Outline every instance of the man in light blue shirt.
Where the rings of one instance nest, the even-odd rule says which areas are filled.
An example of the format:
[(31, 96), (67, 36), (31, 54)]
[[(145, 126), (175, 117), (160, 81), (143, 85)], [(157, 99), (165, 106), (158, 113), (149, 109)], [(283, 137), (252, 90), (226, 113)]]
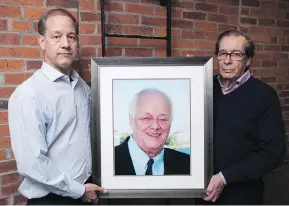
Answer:
[(190, 175), (190, 155), (171, 149), (163, 147), (169, 135), (171, 126), (172, 106), (169, 97), (164, 93), (155, 89), (145, 89), (136, 94), (131, 103), (129, 116), (131, 129), (133, 130), (133, 134), (125, 139), (123, 143), (115, 147), (115, 175)]
[(38, 40), (44, 56), (44, 61), (41, 69), (37, 71), (17, 88), (10, 98), (8, 107), (9, 115), (9, 125), (12, 147), (16, 159), (18, 172), (25, 178), (19, 188), (20, 193), (28, 199), (28, 204), (48, 205), (75, 204), (80, 204), (97, 200), (96, 191), (104, 192), (104, 189), (94, 184), (88, 183), (91, 175), (90, 117), (90, 89), (85, 82), (71, 66), (78, 53), (78, 26), (74, 17), (67, 11), (63, 9), (51, 9), (41, 18), (38, 25), (39, 36)]

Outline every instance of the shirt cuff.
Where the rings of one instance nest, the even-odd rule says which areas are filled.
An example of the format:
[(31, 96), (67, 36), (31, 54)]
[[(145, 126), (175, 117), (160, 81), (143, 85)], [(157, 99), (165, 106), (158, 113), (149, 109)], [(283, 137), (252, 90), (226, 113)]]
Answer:
[(71, 189), (69, 195), (71, 197), (74, 199), (78, 199), (79, 198), (84, 194), (85, 190), (85, 186), (82, 184), (74, 180), (72, 182)]
[(225, 178), (222, 172), (219, 172), (219, 174), (225, 186), (226, 184), (227, 186), (227, 183)]

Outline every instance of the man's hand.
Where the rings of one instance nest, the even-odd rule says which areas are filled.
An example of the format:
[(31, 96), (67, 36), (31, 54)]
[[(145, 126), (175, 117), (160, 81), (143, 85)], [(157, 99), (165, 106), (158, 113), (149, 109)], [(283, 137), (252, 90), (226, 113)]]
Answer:
[(220, 174), (215, 174), (211, 179), (206, 191), (207, 197), (204, 198), (205, 201), (210, 201), (215, 202), (219, 197), (222, 192), (225, 185), (224, 184), (221, 178)]
[(85, 202), (92, 202), (96, 203), (98, 202), (97, 193), (99, 191), (105, 193), (107, 192), (106, 189), (103, 188), (94, 184), (88, 183), (84, 185), (85, 187), (85, 191), (82, 197), (82, 200)]

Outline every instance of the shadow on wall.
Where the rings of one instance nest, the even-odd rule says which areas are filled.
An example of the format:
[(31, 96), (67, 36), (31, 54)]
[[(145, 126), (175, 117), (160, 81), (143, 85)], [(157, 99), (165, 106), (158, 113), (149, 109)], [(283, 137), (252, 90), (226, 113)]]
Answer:
[(289, 192), (288, 194), (289, 188), (289, 160), (287, 160), (275, 170), (266, 176), (264, 178), (265, 187), (264, 196), (264, 204), (267, 205), (289, 205)]

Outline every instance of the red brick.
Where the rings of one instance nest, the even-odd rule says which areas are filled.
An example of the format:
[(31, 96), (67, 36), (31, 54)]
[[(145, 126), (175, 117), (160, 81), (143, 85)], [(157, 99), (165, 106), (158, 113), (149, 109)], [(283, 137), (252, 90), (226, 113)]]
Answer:
[(208, 18), (206, 18), (210, 21), (212, 21), (224, 23), (228, 23), (228, 17), (226, 15), (216, 14), (208, 14)]
[(233, 15), (237, 15), (238, 13), (238, 7), (229, 6), (225, 6), (221, 5), (223, 6), (219, 6), (219, 13), (222, 14)]
[(166, 26), (166, 19), (160, 18), (155, 18), (144, 16), (142, 16), (141, 19), (141, 24), (145, 25), (156, 26)]
[(282, 60), (278, 62), (278, 66), (281, 67), (286, 67), (284, 68), (288, 67), (289, 63), (289, 60)]
[(251, 27), (249, 28), (250, 34), (261, 34), (265, 33), (265, 31), (264, 27)]
[(259, 17), (258, 24), (260, 26), (275, 26), (275, 20), (273, 19), (260, 19)]
[(254, 34), (256, 35), (251, 35), (252, 40), (256, 42), (269, 43), (270, 43), (270, 41), (269, 36), (265, 35), (264, 35)]
[(256, 25), (257, 23), (257, 18), (242, 17), (241, 18), (241, 23), (243, 24), (247, 24)]
[(38, 20), (47, 10), (48, 12), (48, 9), (40, 8), (32, 8), (24, 7), (24, 17), (30, 19), (34, 19)]
[(268, 1), (261, 1), (261, 8), (264, 9), (276, 9), (277, 7), (277, 3), (276, 2)]
[(148, 39), (139, 39), (139, 45), (142, 46), (158, 47), (165, 47), (166, 45), (166, 41), (164, 40)]
[[(4, 149), (0, 149), (0, 161), (7, 159), (6, 158), (6, 150)], [(1, 203), (1, 198), (0, 200), (0, 205)]]
[(101, 16), (100, 13), (88, 12), (81, 12), (80, 15), (81, 21), (89, 21), (87, 22), (95, 21), (99, 21), (101, 20)]
[(232, 24), (237, 25), (238, 24), (238, 20), (239, 20), (238, 16), (229, 16), (229, 22), (228, 20), (229, 24)]
[(137, 45), (137, 39), (135, 38), (123, 38), (115, 37), (111, 37), (107, 39), (107, 42), (108, 46), (122, 45), (124, 46), (133, 45)]
[(155, 50), (155, 55), (153, 56), (161, 57), (165, 57), (166, 55), (166, 49), (164, 48), (158, 48), (156, 49)]
[(8, 205), (8, 197), (1, 197), (0, 200), (0, 205)]
[[(0, 169), (1, 173), (9, 172), (12, 171), (16, 171), (16, 164), (15, 160), (9, 160), (11, 161), (0, 162)], [(0, 128), (1, 130), (1, 125)]]
[(79, 2), (79, 8), (82, 10), (89, 10), (94, 11), (95, 9), (94, 1), (92, 0), (82, 0), (80, 1)]
[(242, 0), (241, 3), (242, 1), (242, 6), (259, 7), (260, 7), (260, 1), (258, 0)]
[(15, 89), (14, 87), (0, 87), (0, 97), (3, 98), (9, 98)]
[(281, 10), (268, 10), (269, 14), (267, 15), (271, 18), (278, 19), (285, 19), (286, 17), (286, 12)]
[(96, 55), (96, 51), (95, 47), (83, 47), (80, 49), (81, 57), (95, 57)]
[(42, 65), (42, 61), (27, 60), (26, 62), (26, 66), (27, 70), (31, 70), (40, 69)]
[(174, 39), (173, 39), (172, 42), (172, 46), (173, 48), (188, 49), (192, 49), (194, 48), (194, 44), (193, 39), (191, 40)]
[(1, 3), (10, 4), (17, 4), (23, 6), (21, 5), (30, 6), (43, 6), (43, 0), (1, 0)]
[(13, 205), (26, 205), (27, 201), (27, 200), (28, 199), (23, 196), (19, 194), (15, 195), (13, 197)]
[(6, 73), (5, 76), (5, 83), (8, 85), (16, 85), (20, 84), (27, 79), (32, 76), (33, 73)]
[(19, 17), (21, 16), (21, 12), (20, 7), (16, 6), (4, 6), (0, 5), (0, 16), (7, 17)]
[(236, 30), (237, 28), (237, 26), (235, 25), (221, 24), (219, 24), (218, 27), (218, 31), (221, 32), (227, 30), (232, 30), (230, 29)]
[(0, 19), (0, 31), (7, 30), (8, 29), (7, 20)]
[(18, 189), (20, 184), (19, 183), (17, 184), (13, 184), (2, 187), (2, 195), (10, 195), (14, 194), (18, 192)]
[(91, 74), (89, 70), (81, 70), (79, 73), (80, 75), (85, 81), (90, 82), (91, 80)]
[(38, 42), (37, 37), (39, 36), (35, 35), (27, 35), (23, 34), (22, 40), (22, 44), (25, 45), (33, 45), (31, 46), (35, 45), (39, 45)]
[(289, 20), (285, 21), (279, 20), (277, 20), (276, 25), (278, 27), (282, 27), (286, 28), (287, 27), (288, 29), (289, 25)]
[(182, 10), (174, 8), (172, 8), (172, 16), (175, 18), (182, 18), (183, 17), (183, 13)]
[(95, 24), (83, 23), (80, 24), (79, 32), (80, 30), (80, 34), (90, 34), (95, 32)]
[(12, 184), (19, 183), (20, 180), (19, 175), (18, 173), (11, 173), (9, 174), (1, 175), (1, 184), (2, 186)]
[(167, 12), (165, 8), (163, 8), (155, 7), (155, 16), (166, 17), (167, 16)]
[(147, 6), (136, 4), (125, 4), (125, 11), (130, 13), (134, 13), (146, 15), (151, 15), (152, 17), (153, 13), (153, 7), (149, 6)]
[(281, 50), (284, 51), (289, 52), (289, 46), (281, 46)]
[(109, 23), (126, 24), (138, 24), (139, 22), (139, 17), (138, 15), (122, 14), (109, 14), (108, 17), (108, 21)]
[(279, 35), (283, 32), (282, 31), (280, 28), (272, 27), (268, 27), (266, 28), (265, 29), (265, 33), (268, 35)]
[(246, 16), (250, 14), (250, 12), (249, 8), (241, 8), (241, 15), (246, 15)]
[(268, 68), (272, 67), (276, 67), (277, 65), (277, 61), (268, 60), (262, 61), (261, 67), (262, 66), (263, 67), (270, 67)]
[(205, 32), (201, 31), (190, 31), (182, 30), (182, 39), (204, 39), (205, 37)]
[(160, 36), (165, 37), (167, 34), (166, 28), (159, 28), (158, 27), (154, 28), (155, 30), (155, 34), (156, 36)]
[(192, 19), (205, 20), (206, 18), (206, 13), (200, 12), (183, 12), (183, 18)]
[(217, 12), (218, 7), (216, 5), (203, 3), (196, 3), (195, 8), (197, 10), (199, 10), (211, 12)]
[(0, 44), (13, 45), (19, 45), (20, 41), (20, 37), (19, 34), (11, 33), (0, 33)]
[(118, 48), (112, 47), (111, 48), (107, 48), (106, 52), (106, 56), (122, 56), (122, 48)]
[(270, 37), (270, 43), (273, 44), (277, 44), (278, 40), (278, 38), (276, 37)]
[(219, 35), (219, 33), (217, 32), (206, 32), (206, 34), (205, 35), (207, 40), (211, 40), (216, 41)]
[(194, 4), (195, 3), (186, 1), (184, 2), (180, 2), (175, 6), (173, 7), (178, 8), (189, 10), (193, 10), (194, 8)]
[(194, 23), (192, 21), (178, 20), (174, 20), (173, 18), (172, 22), (172, 26), (174, 27), (186, 29), (186, 28), (189, 29), (193, 29), (194, 27)]
[(215, 41), (198, 40), (195, 40), (194, 43), (194, 48), (199, 49), (214, 49), (215, 47)]
[(76, 0), (68, 0), (70, 1), (64, 0), (46, 0), (47, 2), (46, 1), (46, 6), (62, 7), (65, 8), (77, 8), (77, 5), (78, 1)]
[(213, 22), (196, 22), (195, 25), (195, 29), (198, 30), (213, 31), (217, 31), (217, 24)]
[(105, 1), (104, 8), (105, 6), (105, 11), (124, 11), (124, 6), (123, 6), (124, 4), (123, 3), (115, 2)]
[(10, 48), (6, 47), (0, 47), (0, 56), (3, 57), (9, 57), (30, 58), (40, 58), (40, 50), (39, 48), (21, 47), (14, 47)]
[(12, 20), (11, 26), (13, 31), (18, 31), (29, 32), (30, 30), (30, 23), (29, 21), (17, 20)]
[(8, 121), (8, 112), (2, 111), (0, 113), (0, 123), (7, 123)]
[(23, 70), (24, 64), (25, 63), (21, 60), (16, 60), (4, 59), (0, 59), (0, 71), (19, 71)]
[(80, 45), (84, 46), (85, 45), (91, 46), (92, 45), (97, 45), (101, 43), (101, 38), (100, 36), (90, 35), (80, 35)]
[(288, 58), (288, 53), (280, 53), (274, 52), (272, 55), (272, 60), (287, 60), (289, 57)]
[(140, 48), (125, 48), (125, 56), (152, 56), (152, 49)]
[(250, 17), (254, 17), (267, 18), (268, 16), (268, 10), (266, 10), (258, 8), (251, 8), (250, 11)]

